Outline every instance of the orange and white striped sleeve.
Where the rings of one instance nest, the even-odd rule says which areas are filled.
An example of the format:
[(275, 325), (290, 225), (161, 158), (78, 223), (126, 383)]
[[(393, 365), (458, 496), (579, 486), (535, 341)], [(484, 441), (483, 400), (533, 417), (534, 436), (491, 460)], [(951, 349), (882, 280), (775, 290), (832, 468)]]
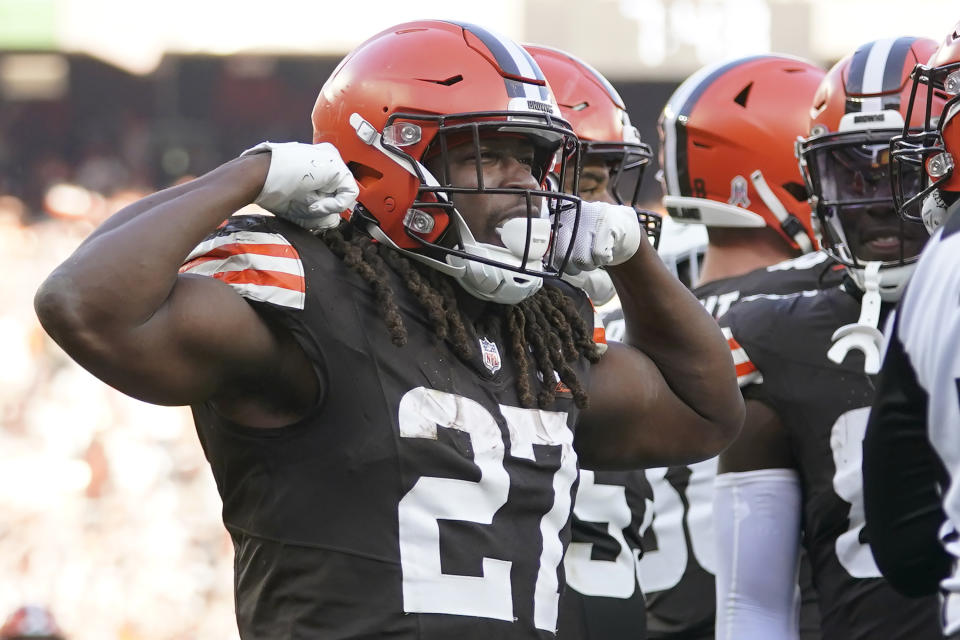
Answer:
[(302, 310), (305, 304), (305, 289), (304, 266), (297, 251), (289, 241), (280, 234), (260, 231), (238, 230), (231, 233), (212, 236), (196, 247), (189, 255), (179, 270), (181, 274), (192, 274), (216, 278), (228, 284), (238, 293), (247, 299)]
[(726, 327), (721, 327), (723, 335), (726, 339), (732, 355), (735, 367), (738, 383), (741, 388), (745, 387), (751, 384), (759, 384), (763, 382), (763, 378), (761, 373), (750, 359), (746, 352), (734, 337), (730, 328)]

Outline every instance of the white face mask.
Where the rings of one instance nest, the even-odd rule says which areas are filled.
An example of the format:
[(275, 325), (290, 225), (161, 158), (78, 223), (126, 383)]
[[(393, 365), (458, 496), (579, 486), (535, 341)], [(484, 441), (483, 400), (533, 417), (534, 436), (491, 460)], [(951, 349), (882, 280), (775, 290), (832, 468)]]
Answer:
[[(448, 254), (444, 262), (420, 253), (399, 248), (376, 224), (369, 224), (368, 231), (372, 237), (394, 248), (409, 257), (453, 278), (462, 288), (475, 297), (500, 304), (516, 304), (536, 293), (544, 284), (541, 276), (530, 274), (524, 274), (499, 266)], [(521, 264), (527, 237), (527, 218), (518, 218), (507, 221), (498, 232), (505, 246), (477, 242), (460, 215), (454, 210), (451, 221), (459, 230), (465, 253), (512, 266), (522, 267), (534, 273), (543, 269), (542, 259), (548, 247), (552, 228), (550, 219), (536, 218), (531, 220), (530, 244), (526, 263)]]
[[(550, 220), (545, 218), (514, 218), (504, 223), (498, 230), (503, 246), (477, 242), (460, 216), (455, 214), (452, 221), (459, 226), (465, 252), (513, 266), (522, 267), (535, 272), (543, 269), (542, 260), (548, 248), (552, 226)], [(481, 262), (448, 255), (446, 259), (448, 264), (465, 269), (464, 273), (455, 278), (467, 292), (481, 299), (503, 304), (515, 304), (537, 292), (543, 284), (542, 277), (524, 274)], [(527, 225), (529, 221), (531, 229), (529, 249), (527, 243)], [(527, 263), (521, 263), (525, 247), (528, 253)]]

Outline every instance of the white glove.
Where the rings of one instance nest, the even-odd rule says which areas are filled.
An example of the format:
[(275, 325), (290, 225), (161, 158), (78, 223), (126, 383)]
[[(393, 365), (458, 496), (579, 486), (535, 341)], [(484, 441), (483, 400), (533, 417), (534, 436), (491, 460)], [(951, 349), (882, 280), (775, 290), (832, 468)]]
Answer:
[(243, 152), (241, 156), (268, 152), (272, 154), (269, 170), (262, 190), (255, 203), (279, 217), (312, 231), (320, 231), (336, 227), (340, 221), (342, 212), (353, 207), (359, 192), (356, 182), (334, 146), (330, 143), (310, 144), (291, 142), (281, 143), (263, 142)]
[(598, 267), (620, 264), (632, 257), (639, 247), (642, 235), (637, 213), (632, 207), (598, 202), (583, 202), (581, 206), (581, 215), (576, 237), (571, 238), (576, 212), (571, 208), (560, 212), (560, 227), (555, 239), (556, 247), (554, 258), (555, 266), (562, 260), (572, 240), (573, 250), (565, 271), (574, 274), (581, 270), (592, 270)]

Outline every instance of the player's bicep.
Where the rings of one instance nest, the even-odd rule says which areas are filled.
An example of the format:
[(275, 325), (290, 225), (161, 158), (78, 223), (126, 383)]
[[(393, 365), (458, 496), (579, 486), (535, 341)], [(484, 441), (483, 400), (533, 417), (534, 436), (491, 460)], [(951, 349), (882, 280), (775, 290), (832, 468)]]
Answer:
[(268, 373), (274, 360), (280, 357), (280, 344), (274, 331), (250, 305), (229, 286), (216, 279), (182, 274), (163, 305), (147, 320), (131, 331), (125, 339), (117, 341), (105, 381), (123, 392), (148, 402), (171, 405), (191, 404), (211, 398), (230, 380), (253, 375), (259, 369)]
[(714, 443), (716, 439), (712, 423), (695, 412), (674, 393), (653, 361), (641, 351), (617, 342), (611, 342), (601, 361), (592, 367), (589, 388), (590, 405), (580, 416), (577, 425), (575, 444), (583, 465), (588, 468), (634, 468), (692, 463), (715, 455), (723, 445)]

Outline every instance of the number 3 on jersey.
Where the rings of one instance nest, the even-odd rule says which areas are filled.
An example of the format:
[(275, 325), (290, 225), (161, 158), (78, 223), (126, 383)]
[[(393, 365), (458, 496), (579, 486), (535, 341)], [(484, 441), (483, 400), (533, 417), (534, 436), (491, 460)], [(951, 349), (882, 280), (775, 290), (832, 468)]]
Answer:
[[(398, 511), (404, 610), (413, 613), (439, 613), (476, 616), (510, 621), (514, 619), (510, 561), (484, 557), (482, 561), (483, 576), (465, 576), (442, 573), (441, 567), (439, 519), (491, 524), (496, 513), (507, 501), (511, 481), (504, 465), (505, 448), (500, 429), (492, 415), (474, 400), (418, 386), (406, 393), (399, 405), (399, 424), (401, 437), (437, 439), (437, 426), (463, 431), (469, 437), (473, 452), (473, 460), (480, 471), (480, 481), (422, 476), (400, 501)], [(534, 622), (537, 628), (552, 631), (556, 630), (559, 589), (557, 569), (564, 553), (559, 534), (569, 517), (571, 488), (576, 478), (576, 459), (566, 413), (501, 406), (500, 409), (510, 432), (510, 456), (535, 460), (533, 444), (558, 446), (562, 449), (560, 466), (552, 476), (553, 504), (540, 521), (542, 549), (534, 593)]]
[(619, 551), (614, 560), (596, 560), (592, 558), (594, 544), (589, 542), (571, 542), (564, 560), (567, 583), (579, 592), (586, 595), (619, 598), (628, 598), (634, 593), (636, 580), (635, 560), (622, 532), (631, 524), (631, 513), (627, 502), (625, 486), (597, 484), (593, 471), (582, 470), (574, 510), (575, 517), (586, 522), (606, 523), (607, 527), (606, 534)]

